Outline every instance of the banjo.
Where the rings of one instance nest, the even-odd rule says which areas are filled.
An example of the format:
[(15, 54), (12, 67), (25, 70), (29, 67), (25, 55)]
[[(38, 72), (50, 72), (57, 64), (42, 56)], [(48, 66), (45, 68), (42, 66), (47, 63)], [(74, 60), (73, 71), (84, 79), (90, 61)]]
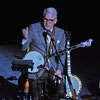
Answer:
[[(23, 60), (32, 60), (34, 64), (33, 65), (33, 69), (29, 68), (28, 67), (28, 72), (36, 77), (33, 78), (36, 79), (40, 77), (44, 71), (44, 69), (42, 67), (44, 66), (45, 60), (42, 54), (36, 51), (29, 51), (31, 52), (27, 52), (25, 56), (24, 55)], [(68, 71), (68, 75), (71, 75), (73, 77), (71, 78), (75, 77), (75, 80), (77, 76), (74, 75), (74, 76), (71, 74), (70, 59), (70, 51), (77, 48), (81, 47), (90, 46), (92, 41), (92, 39), (90, 39), (85, 42), (83, 42), (79, 44), (75, 45), (71, 47), (68, 47), (68, 51), (65, 49), (61, 51), (58, 51), (58, 54), (65, 54), (65, 52), (69, 52), (67, 53), (68, 55), (67, 56), (68, 60), (67, 58), (68, 64), (67, 63), (68, 67), (68, 69), (67, 67)], [(56, 53), (52, 53), (54, 54), (49, 55), (49, 57), (56, 56)], [(78, 95), (79, 90), (77, 93)], [(79, 80), (78, 80), (79, 82), (81, 81)]]
[[(93, 40), (91, 39), (86, 40), (88, 41), (82, 42), (79, 44), (75, 45), (71, 47), (70, 46), (70, 42), (68, 39), (67, 44), (67, 49), (68, 47), (67, 56), (67, 75), (69, 75), (65, 77), (65, 82), (66, 80), (65, 84), (66, 82), (66, 96), (67, 98), (70, 97), (72, 98), (73, 96), (73, 94), (69, 83), (71, 83), (69, 82), (68, 81), (70, 76), (70, 79), (72, 85), (75, 92), (75, 95), (78, 95), (80, 92), (82, 88), (82, 83), (79, 77), (71, 73), (71, 66), (70, 55), (70, 51), (80, 47), (86, 47), (87, 45), (87, 47), (91, 46), (91, 44)], [(68, 76), (69, 76), (69, 77), (68, 78)]]

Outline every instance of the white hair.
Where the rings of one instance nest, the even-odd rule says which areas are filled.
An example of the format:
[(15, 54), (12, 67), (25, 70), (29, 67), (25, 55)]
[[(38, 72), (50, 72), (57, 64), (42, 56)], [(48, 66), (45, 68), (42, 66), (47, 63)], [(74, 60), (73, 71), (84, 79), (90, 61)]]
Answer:
[(55, 15), (56, 19), (57, 17), (57, 10), (55, 8), (51, 7), (44, 9), (43, 14), (44, 17), (47, 12)]

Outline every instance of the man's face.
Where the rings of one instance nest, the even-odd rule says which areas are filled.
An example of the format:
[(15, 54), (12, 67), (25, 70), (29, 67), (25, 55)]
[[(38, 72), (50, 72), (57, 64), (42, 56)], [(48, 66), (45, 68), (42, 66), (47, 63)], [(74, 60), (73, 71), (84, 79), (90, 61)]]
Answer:
[(54, 25), (55, 24), (57, 23), (57, 18), (55, 18), (55, 15), (47, 12), (44, 17), (43, 20), (43, 25), (46, 30), (47, 30), (51, 29)]

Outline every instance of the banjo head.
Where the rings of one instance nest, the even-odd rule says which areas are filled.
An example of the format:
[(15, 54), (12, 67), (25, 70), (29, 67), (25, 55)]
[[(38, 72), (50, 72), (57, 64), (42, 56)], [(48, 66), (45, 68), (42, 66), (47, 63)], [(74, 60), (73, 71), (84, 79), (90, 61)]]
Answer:
[[(82, 88), (82, 83), (80, 79), (78, 79), (80, 78), (75, 75), (71, 74), (68, 76), (70, 77), (73, 88), (75, 91), (77, 96), (79, 94)], [(72, 99), (72, 95), (69, 85), (67, 78), (67, 75), (66, 78), (66, 88), (67, 92), (66, 90), (67, 94), (66, 92), (66, 97), (71, 97)]]
[(30, 67), (28, 70), (29, 73), (36, 73), (40, 72), (41, 68), (38, 67), (44, 64), (44, 58), (43, 57), (39, 52), (35, 51), (31, 51), (27, 53), (23, 59), (26, 60), (32, 60), (34, 64), (33, 65), (33, 71)]

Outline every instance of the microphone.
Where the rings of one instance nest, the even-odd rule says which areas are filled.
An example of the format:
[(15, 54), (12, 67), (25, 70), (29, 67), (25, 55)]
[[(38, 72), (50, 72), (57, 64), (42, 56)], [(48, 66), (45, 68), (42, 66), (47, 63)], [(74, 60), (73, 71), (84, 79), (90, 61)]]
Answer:
[(37, 67), (39, 69), (44, 68), (44, 65), (41, 65)]
[(51, 31), (47, 31), (46, 34), (50, 36), (51, 40), (51, 41), (55, 41), (53, 37), (52, 36)]
[(55, 41), (53, 37), (52, 36), (52, 32), (49, 30), (43, 32), (43, 36), (45, 39), (46, 41), (47, 35), (51, 38), (51, 41)]
[(52, 39), (51, 31), (47, 30), (49, 31), (44, 31), (43, 34), (44, 37), (46, 38), (48, 34)]
[(42, 34), (45, 39), (46, 39), (47, 35), (47, 32), (43, 32), (43, 34)]

